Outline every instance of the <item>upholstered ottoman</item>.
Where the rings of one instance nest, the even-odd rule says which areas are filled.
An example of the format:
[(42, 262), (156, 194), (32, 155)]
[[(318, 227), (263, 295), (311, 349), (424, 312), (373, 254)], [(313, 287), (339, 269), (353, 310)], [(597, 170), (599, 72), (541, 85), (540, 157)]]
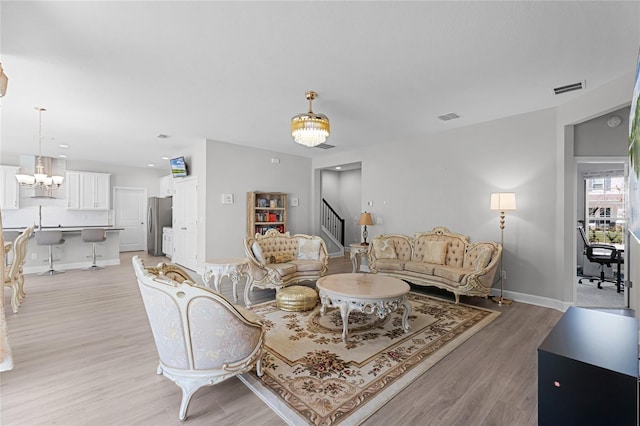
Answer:
[(286, 311), (306, 311), (314, 308), (318, 301), (317, 291), (310, 287), (293, 285), (295, 286), (289, 286), (284, 288), (279, 291), (276, 297), (276, 304), (279, 309)]

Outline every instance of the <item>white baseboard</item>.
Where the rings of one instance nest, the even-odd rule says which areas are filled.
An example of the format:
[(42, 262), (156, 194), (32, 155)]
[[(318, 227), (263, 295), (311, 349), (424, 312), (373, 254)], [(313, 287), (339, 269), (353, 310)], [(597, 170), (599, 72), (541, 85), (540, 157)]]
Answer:
[[(63, 271), (74, 269), (82, 269), (90, 267), (93, 263), (89, 262), (61, 263), (54, 263), (54, 270), (58, 270)], [(35, 274), (45, 272), (49, 270), (49, 266), (48, 263), (41, 266), (24, 267), (24, 274)], [(98, 266), (111, 266), (120, 265), (120, 259), (109, 259), (111, 260), (97, 261)]]
[[(554, 309), (563, 312), (565, 312), (569, 307), (574, 305), (573, 303), (560, 301), (555, 299), (511, 291), (503, 291), (503, 297), (511, 299), (516, 302), (520, 302), (534, 305)], [(500, 289), (492, 289), (491, 296), (500, 296)]]

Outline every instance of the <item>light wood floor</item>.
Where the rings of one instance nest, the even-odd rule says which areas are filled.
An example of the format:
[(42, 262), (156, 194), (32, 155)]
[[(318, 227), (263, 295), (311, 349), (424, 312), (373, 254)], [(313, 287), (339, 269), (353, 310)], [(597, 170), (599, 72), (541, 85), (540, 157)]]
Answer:
[[(27, 296), (18, 314), (11, 313), (8, 291), (4, 298), (9, 334), (16, 368), (1, 375), (0, 424), (5, 425), (177, 425), (181, 391), (174, 383), (156, 374), (157, 355), (131, 264), (133, 254), (140, 254), (149, 266), (164, 260), (139, 253), (122, 253), (120, 266), (113, 266), (101, 271), (71, 271), (55, 277), (27, 275), (25, 285)], [(485, 299), (463, 297), (462, 302), (501, 310), (501, 316), (438, 363), (366, 421), (365, 425), (537, 425), (537, 348), (561, 315), (558, 311), (519, 303), (502, 308)], [(225, 382), (199, 390), (191, 401), (186, 425), (281, 425), (283, 421), (235, 377)], [(330, 273), (351, 272), (349, 258), (331, 259)], [(274, 298), (275, 292), (256, 290), (251, 299), (257, 302)], [(231, 299), (230, 285), (223, 281), (223, 294)], [(238, 293), (242, 303), (242, 287)]]

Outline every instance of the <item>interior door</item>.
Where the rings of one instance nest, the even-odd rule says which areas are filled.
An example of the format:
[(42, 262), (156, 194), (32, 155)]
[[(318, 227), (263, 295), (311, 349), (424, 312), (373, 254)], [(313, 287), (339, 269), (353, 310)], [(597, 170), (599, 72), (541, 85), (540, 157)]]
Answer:
[(177, 180), (174, 185), (173, 208), (173, 237), (174, 245), (173, 262), (181, 265), (192, 270), (197, 270), (198, 232), (198, 202), (197, 181), (196, 177)]
[(147, 192), (146, 188), (138, 188), (114, 187), (114, 197), (115, 227), (124, 228), (120, 233), (120, 252), (146, 250), (146, 214)]

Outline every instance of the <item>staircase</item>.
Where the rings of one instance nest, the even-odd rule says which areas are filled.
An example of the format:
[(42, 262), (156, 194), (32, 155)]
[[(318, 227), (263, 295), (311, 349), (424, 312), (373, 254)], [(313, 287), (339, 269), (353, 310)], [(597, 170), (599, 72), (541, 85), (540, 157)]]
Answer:
[(338, 214), (325, 199), (322, 199), (321, 214), (321, 227), (330, 257), (344, 256), (344, 246), (345, 220), (338, 215)]

